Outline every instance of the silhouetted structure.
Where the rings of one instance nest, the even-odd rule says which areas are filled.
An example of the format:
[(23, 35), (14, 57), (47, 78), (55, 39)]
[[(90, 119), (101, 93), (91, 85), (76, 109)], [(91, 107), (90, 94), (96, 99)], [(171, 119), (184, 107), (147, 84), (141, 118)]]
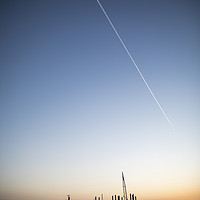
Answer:
[(128, 200), (127, 195), (127, 191), (126, 187), (125, 180), (123, 172), (122, 173), (122, 180), (123, 194), (124, 200)]
[[(128, 199), (126, 186), (125, 181), (124, 175), (122, 171), (122, 181), (123, 193), (123, 197), (122, 197), (119, 195), (113, 195), (111, 196), (111, 200), (137, 200), (137, 199), (136, 195), (130, 193), (130, 199)], [(103, 200), (103, 194), (101, 194), (101, 197), (99, 197), (95, 196), (94, 200)], [(68, 200), (70, 200), (69, 198)]]
[[(101, 194), (101, 197), (99, 197), (95, 196), (94, 199), (95, 200), (103, 200), (103, 194)], [(113, 200), (113, 196), (112, 199)]]

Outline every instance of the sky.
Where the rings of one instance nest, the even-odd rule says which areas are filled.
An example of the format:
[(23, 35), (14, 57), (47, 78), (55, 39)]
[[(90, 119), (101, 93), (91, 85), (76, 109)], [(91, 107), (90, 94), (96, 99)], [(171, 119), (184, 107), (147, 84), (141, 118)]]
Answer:
[(110, 200), (112, 195), (122, 195), (122, 187), (121, 172), (124, 172), (128, 193), (135, 193), (139, 200), (200, 200), (200, 194), (200, 103), (200, 41), (199, 37), (200, 33), (199, 12), (200, 5), (199, 1), (155, 0), (148, 1), (122, 0), (100, 0), (100, 1), (159, 102), (174, 126), (173, 130), (151, 95), (102, 11), (96, 0), (22, 1), (0, 0), (0, 142), (0, 200), (64, 200), (69, 193), (72, 200), (93, 200), (96, 195), (104, 194), (104, 200)]

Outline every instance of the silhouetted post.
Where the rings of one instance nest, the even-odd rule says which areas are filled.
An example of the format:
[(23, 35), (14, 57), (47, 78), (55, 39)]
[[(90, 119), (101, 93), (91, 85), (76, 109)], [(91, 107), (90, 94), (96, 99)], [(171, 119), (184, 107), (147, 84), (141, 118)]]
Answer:
[(132, 196), (130, 192), (130, 200), (131, 200)]
[(134, 200), (134, 194), (132, 194), (132, 200)]
[(68, 200), (70, 200), (70, 196), (68, 196)]
[(100, 197), (98, 197), (98, 200), (100, 200)]
[(116, 195), (115, 196), (115, 200), (117, 200)]
[(121, 197), (121, 200), (123, 200), (123, 197)]
[(112, 196), (112, 200), (114, 200), (113, 195)]
[(97, 197), (95, 195), (95, 200), (97, 200)]
[(120, 200), (120, 196), (118, 196), (118, 200)]
[(137, 197), (135, 195), (135, 200), (137, 200)]

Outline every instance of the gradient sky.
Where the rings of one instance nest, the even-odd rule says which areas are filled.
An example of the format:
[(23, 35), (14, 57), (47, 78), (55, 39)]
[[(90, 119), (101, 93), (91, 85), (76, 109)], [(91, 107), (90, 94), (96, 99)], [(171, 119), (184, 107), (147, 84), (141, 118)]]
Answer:
[(67, 194), (71, 195), (72, 200), (92, 200), (94, 196), (103, 193), (106, 200), (110, 200), (112, 194), (122, 195), (121, 176), (121, 171), (124, 171), (128, 192), (135, 193), (139, 200), (200, 200), (200, 103), (200, 40), (199, 1), (154, 0), (150, 1), (120, 0), (100, 0), (154, 93), (175, 127), (174, 132), (158, 107), (119, 41), (100, 8), (95, 0), (35, 1), (18, 1), (0, 0), (0, 94), (0, 199), (14, 200), (64, 200)]

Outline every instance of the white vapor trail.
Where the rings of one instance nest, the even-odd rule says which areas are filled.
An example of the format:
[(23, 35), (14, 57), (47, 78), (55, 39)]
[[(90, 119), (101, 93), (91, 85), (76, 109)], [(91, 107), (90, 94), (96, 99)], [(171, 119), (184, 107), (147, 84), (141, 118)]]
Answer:
[(98, 3), (103, 12), (110, 24), (112, 28), (116, 34), (121, 43), (126, 51), (132, 62), (136, 68), (139, 74), (143, 80), (145, 84), (155, 101), (165, 117), (172, 128), (174, 129), (174, 128), (171, 122), (163, 109), (156, 98), (148, 84), (145, 79), (137, 65), (129, 52), (126, 46), (122, 40), (120, 36), (114, 26), (107, 14), (103, 7), (99, 1), (100, 0), (97, 0)]

